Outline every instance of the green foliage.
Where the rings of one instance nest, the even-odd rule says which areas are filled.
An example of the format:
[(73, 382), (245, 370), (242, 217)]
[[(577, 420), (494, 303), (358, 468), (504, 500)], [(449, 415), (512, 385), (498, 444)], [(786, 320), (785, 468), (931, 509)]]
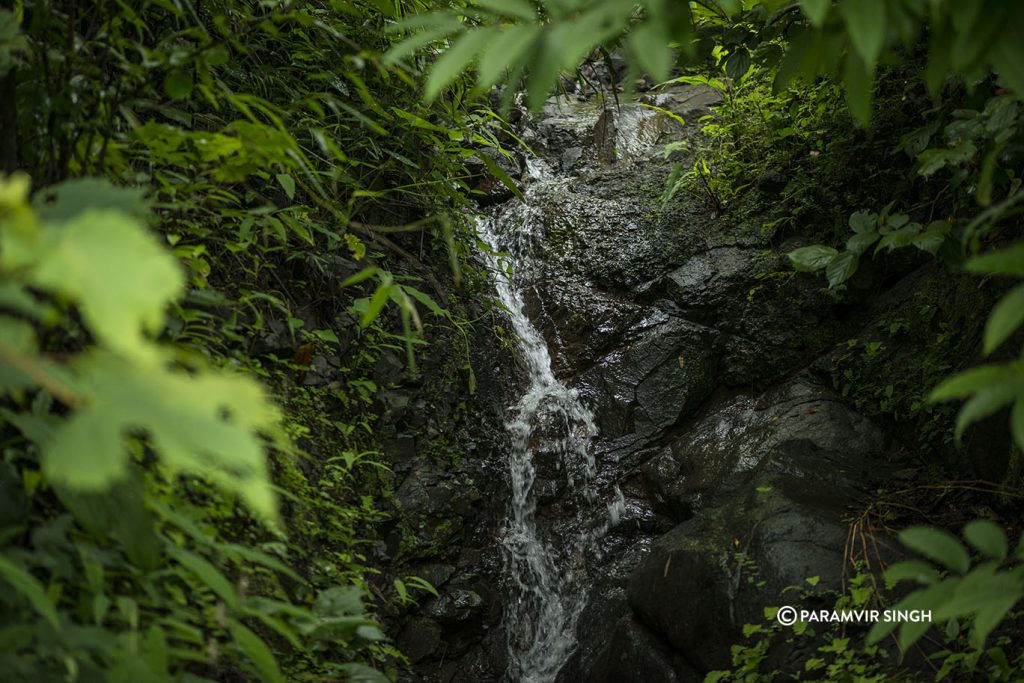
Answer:
[[(1003, 153), (1023, 132), (1024, 122), (1017, 102), (1006, 94), (988, 98), (980, 110), (957, 109), (944, 127), (941, 118), (903, 136), (897, 149), (916, 159), (917, 175), (928, 178), (941, 170), (946, 174), (948, 187), (956, 192), (972, 186), (975, 203), (987, 208), (965, 224), (949, 220), (915, 221), (905, 213), (859, 211), (850, 215), (849, 226), (853, 232), (842, 251), (823, 245), (804, 246), (789, 253), (790, 260), (799, 271), (825, 270), (830, 288), (840, 287), (855, 274), (860, 257), (873, 247), (872, 255), (912, 246), (956, 264), (962, 262), (965, 251), (969, 256), (963, 264), (966, 271), (987, 276), (1024, 277), (1019, 242), (1004, 249), (979, 254), (983, 238), (999, 224), (1016, 214), (1022, 197), (1019, 164)], [(1024, 395), (1016, 363), (983, 366), (946, 379), (929, 395), (932, 402), (969, 398), (958, 416), (955, 433), (958, 441), (969, 424), (991, 415), (1008, 404), (1012, 404), (1011, 429), (1018, 446), (1024, 449)], [(985, 330), (984, 353), (990, 356), (1024, 323), (1024, 294), (1015, 287), (992, 310)], [(939, 129), (944, 131), (939, 141), (946, 146), (929, 147)]]
[[(943, 623), (962, 619), (970, 621), (968, 640), (972, 648), (983, 650), (990, 635), (1018, 601), (1024, 597), (1024, 567), (1019, 564), (1024, 557), (1024, 548), (1017, 548), (1013, 557), (1009, 557), (1007, 540), (1001, 527), (989, 520), (975, 520), (964, 527), (963, 536), (980, 557), (973, 565), (968, 549), (951, 534), (931, 527), (912, 527), (900, 532), (900, 540), (904, 545), (937, 563), (948, 573), (937, 571), (929, 564), (915, 560), (898, 563), (887, 570), (885, 576), (889, 583), (912, 580), (926, 587), (913, 592), (894, 605), (893, 609), (931, 609), (934, 622)], [(929, 622), (915, 623), (907, 622), (899, 625), (898, 641), (901, 649), (906, 650), (925, 634), (930, 626)], [(868, 635), (868, 643), (877, 642), (894, 631), (897, 623), (878, 622)]]
[[(376, 370), (383, 354), (405, 349), (409, 362), (432, 335), (451, 335), (468, 356), (467, 331), (439, 277), (476, 287), (476, 273), (466, 265), (470, 228), (460, 216), (480, 178), (465, 162), (499, 149), (507, 127), (491, 110), (475, 106), (422, 105), (415, 83), (421, 56), (391, 67), (382, 61), (384, 26), (414, 3), (362, 7), (331, 2), (288, 3), (95, 2), (88, 9), (71, 0), (32, 0), (0, 14), (0, 75), (14, 66), (17, 100), (0, 102), (16, 125), (17, 163), (41, 186), (27, 204), (28, 178), (15, 174), (0, 187), (0, 301), (3, 456), (0, 480), (15, 512), (0, 519), (0, 573), (16, 589), (0, 599), (5, 627), (0, 666), (3, 679), (198, 680), (380, 680), (403, 657), (385, 640), (370, 599), (374, 568), (366, 556), (394, 485), (375, 426)], [(330, 382), (304, 383), (323, 357), (332, 359)], [(451, 380), (472, 383), (472, 368), (461, 360)], [(413, 576), (403, 587), (429, 590)]]
[(509, 3), (473, 2), (460, 9), (407, 18), (395, 28), (413, 34), (389, 55), (393, 61), (424, 45), (447, 39), (449, 47), (433, 66), (425, 95), (435, 98), (448, 83), (479, 59), (477, 84), (484, 89), (496, 83), (502, 66), (508, 71), (509, 93), (524, 79), (531, 108), (540, 108), (562, 72), (573, 69), (598, 49), (605, 55), (620, 46), (626, 50), (634, 75), (641, 69), (660, 82), (667, 79), (671, 63), (704, 59), (715, 42), (729, 51), (724, 70), (734, 80), (741, 80), (751, 59), (751, 52), (785, 33), (787, 40), (772, 47), (771, 63), (777, 65), (776, 90), (786, 87), (796, 75), (809, 82), (820, 76), (832, 76), (842, 83), (852, 115), (865, 126), (869, 122), (875, 73), (879, 64), (893, 60), (899, 52), (912, 49), (927, 36), (928, 65), (923, 75), (933, 95), (939, 92), (950, 74), (976, 82), (992, 69), (1017, 96), (1024, 96), (1024, 74), (1019, 57), (1019, 39), (1024, 31), (1024, 7), (998, 0), (970, 3), (942, 0), (926, 4), (917, 0), (844, 0), (834, 3), (820, 1), (799, 3), (800, 13), (779, 0), (756, 2), (720, 2), (673, 4), (619, 0), (612, 2), (553, 0), (535, 3)]
[[(539, 109), (563, 72), (573, 70), (594, 51), (622, 44), (637, 66), (659, 80), (667, 79), (674, 58), (669, 44), (681, 44), (683, 52), (692, 52), (693, 19), (689, 8), (681, 10), (654, 0), (639, 3), (629, 0), (590, 2), (555, 0), (534, 6), (532, 2), (495, 2), (476, 0), (456, 10), (413, 16), (397, 23), (393, 30), (411, 34), (388, 54), (388, 61), (398, 62), (411, 52), (427, 44), (445, 41), (445, 48), (431, 68), (424, 90), (425, 98), (433, 101), (455, 78), (475, 65), (477, 87), (487, 90), (502, 78), (509, 99), (524, 81), (530, 108)], [(698, 14), (711, 12), (700, 7)]]
[[(743, 625), (744, 642), (735, 644), (731, 648), (732, 668), (708, 672), (705, 683), (730, 681), (748, 683), (776, 680), (829, 681), (845, 680), (868, 681), (890, 681), (915, 680), (912, 675), (893, 666), (887, 651), (877, 644), (859, 646), (842, 624), (816, 624), (798, 621), (785, 628), (777, 621), (778, 607), (765, 607), (763, 613), (765, 622)], [(846, 593), (823, 593), (818, 587), (820, 577), (808, 577), (803, 585), (785, 587), (782, 592), (787, 603), (803, 605), (815, 604), (829, 610), (858, 610), (875, 607), (870, 574), (859, 571), (848, 578)], [(799, 650), (802, 656), (796, 662), (787, 661), (780, 667), (780, 657), (774, 657), (772, 652), (779, 648)]]
[(889, 251), (899, 247), (912, 246), (934, 255), (943, 244), (952, 226), (946, 221), (933, 221), (927, 227), (911, 221), (907, 214), (898, 214), (880, 217), (872, 213), (863, 211), (852, 214), (849, 219), (849, 224), (854, 233), (847, 242), (845, 249), (841, 251), (822, 245), (813, 245), (799, 248), (789, 252), (788, 257), (797, 271), (810, 272), (825, 270), (829, 285), (833, 288), (845, 283), (856, 273), (861, 255), (874, 246), (874, 255), (885, 249)]
[[(0, 326), (12, 331), (17, 345), (0, 342), (0, 353), (5, 364), (5, 393), (21, 393), (42, 387), (74, 410), (66, 420), (48, 420), (41, 446), (41, 469), (51, 483), (72, 491), (101, 492), (127, 476), (129, 455), (125, 435), (144, 432), (168, 469), (204, 475), (245, 500), (256, 513), (270, 519), (276, 518), (276, 505), (265, 466), (266, 454), (259, 434), (277, 434), (281, 416), (253, 380), (212, 371), (198, 358), (185, 370), (169, 350), (154, 343), (148, 336), (164, 327), (164, 309), (181, 291), (181, 274), (173, 257), (154, 242), (137, 219), (117, 208), (90, 208), (76, 213), (59, 200), (46, 208), (50, 220), (41, 221), (27, 203), (28, 179), (17, 176), (0, 186), (5, 202), (0, 208), (0, 266), (3, 270), (5, 291), (22, 303), (20, 313), (37, 318), (43, 309), (35, 293), (47, 294), (79, 309), (96, 344), (60, 367), (41, 353), (30, 325), (23, 320), (3, 316)], [(83, 458), (82, 444), (89, 444), (90, 454)]]
[[(1, 656), (0, 669), (21, 676), (41, 676), (56, 665), (103, 672), (108, 680), (174, 680), (197, 661), (206, 662), (203, 632), (237, 650), (226, 659), (243, 668), (252, 665), (264, 681), (283, 680), (278, 660), (263, 638), (238, 620), (245, 617), (286, 638), (301, 656), (313, 656), (308, 643), (324, 639), (324, 629), (331, 628), (329, 641), (381, 638), (357, 600), (339, 616), (266, 596), (249, 596), (212, 561), (185, 546), (186, 539), (264, 579), (306, 582), (280, 560), (259, 549), (213, 540), (195, 522), (163, 505), (153, 487), (184, 472), (207, 478), (270, 522), (279, 518), (266, 463), (268, 445), (290, 448), (280, 426), (281, 416), (254, 379), (212, 368), (207, 361), (155, 342), (151, 335), (164, 327), (164, 310), (182, 286), (178, 265), (148, 234), (138, 218), (118, 207), (68, 207), (60, 187), (53, 192), (59, 199), (38, 214), (27, 203), (28, 180), (17, 175), (0, 186), (0, 258), (6, 295), (22, 318), (3, 317), (3, 389), (19, 411), (4, 409), (6, 420), (20, 430), (29, 447), (21, 455), (26, 494), (49, 486), (84, 531), (71, 531), (67, 515), (36, 528), (32, 538), (54, 537), (46, 546), (35, 540), (36, 551), (0, 556), (0, 577), (16, 591), (0, 605), (8, 622), (23, 621), (22, 634)], [(73, 307), (80, 310), (94, 343), (57, 363), (41, 349), (34, 325), (69, 325), (53, 311)], [(79, 560), (87, 583), (71, 586), (59, 600), (52, 587), (71, 578)], [(91, 602), (90, 626), (79, 624), (71, 607), (80, 598)], [(114, 604), (126, 615), (128, 632), (106, 617)], [(126, 571), (143, 602), (114, 583)], [(20, 615), (22, 599), (45, 621), (36, 624)], [(70, 411), (61, 418), (49, 411), (54, 396)], [(216, 604), (230, 616), (212, 621), (205, 609)], [(160, 457), (159, 467), (145, 467), (145, 447)], [(96, 183), (99, 198), (120, 196), (113, 188)], [(51, 582), (49, 589), (28, 569), (45, 569)], [(146, 647), (124, 647), (143, 630)], [(113, 549), (95, 544), (106, 536), (117, 541)], [(82, 629), (92, 630), (88, 646), (81, 639)], [(159, 616), (170, 608), (173, 618)]]

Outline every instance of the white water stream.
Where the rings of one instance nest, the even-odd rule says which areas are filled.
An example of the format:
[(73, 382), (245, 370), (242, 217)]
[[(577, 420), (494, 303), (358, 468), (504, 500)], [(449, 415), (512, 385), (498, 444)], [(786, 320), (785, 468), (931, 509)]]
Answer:
[(582, 404), (576, 391), (568, 388), (553, 375), (548, 345), (524, 311), (523, 288), (528, 287), (535, 267), (531, 260), (531, 244), (541, 217), (528, 202), (509, 205), (498, 216), (480, 222), (480, 234), (493, 251), (507, 253), (506, 257), (491, 256), (498, 298), (509, 311), (529, 385), (505, 424), (510, 437), (510, 468), (511, 496), (509, 519), (502, 541), (513, 592), (504, 620), (509, 636), (509, 658), (508, 679), (517, 683), (551, 683), (575, 648), (577, 619), (585, 603), (585, 558), (597, 537), (609, 528), (589, 529), (585, 522), (568, 526), (577, 531), (547, 534), (537, 523), (537, 457), (556, 458), (558, 470), (568, 479), (564, 498), (578, 498), (577, 515), (589, 518), (600, 508), (592, 482), (595, 474), (595, 461), (587, 446), (597, 432), (592, 413)]

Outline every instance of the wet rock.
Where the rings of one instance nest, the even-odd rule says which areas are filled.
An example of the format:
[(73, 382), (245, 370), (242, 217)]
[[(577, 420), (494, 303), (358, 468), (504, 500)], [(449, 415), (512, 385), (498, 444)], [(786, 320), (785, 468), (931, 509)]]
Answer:
[(430, 615), (443, 623), (460, 623), (472, 620), (479, 616), (482, 610), (483, 600), (479, 594), (473, 591), (464, 589), (454, 589), (444, 593), (427, 608)]
[(740, 396), (706, 408), (703, 416), (642, 467), (644, 479), (654, 501), (671, 511), (689, 510), (734, 491), (751, 477), (757, 468), (809, 468), (819, 482), (841, 487), (868, 475), (870, 458), (883, 455), (888, 445), (888, 438), (868, 420), (851, 409), (838, 395), (807, 377), (800, 377), (757, 398)]
[(755, 271), (751, 273), (754, 250), (727, 246), (708, 250), (694, 256), (666, 276), (667, 292), (684, 311), (715, 311), (727, 300), (732, 300), (746, 292), (754, 282)]
[(397, 638), (396, 645), (408, 658), (411, 663), (415, 664), (435, 653), (441, 644), (442, 629), (435, 620), (418, 617), (408, 621)]
[(785, 189), (789, 182), (789, 178), (778, 170), (767, 170), (758, 180), (758, 189), (768, 194), (779, 194)]
[(432, 563), (413, 568), (414, 575), (424, 579), (436, 589), (443, 587), (449, 580), (455, 572), (455, 567), (449, 564), (439, 563)]
[(388, 462), (392, 463), (391, 468), (397, 472), (403, 472), (407, 471), (412, 467), (417, 455), (417, 443), (414, 435), (408, 434), (399, 434), (386, 443), (384, 450), (384, 454)]
[(649, 631), (634, 618), (627, 616), (618, 620), (612, 638), (615, 648), (609, 648), (586, 680), (592, 683), (620, 683), (624, 681), (642, 681), (646, 683), (698, 683), (703, 680), (703, 676), (674, 653), (661, 638)]
[(662, 324), (640, 325), (627, 336), (625, 349), (608, 355), (579, 379), (579, 385), (591, 401), (604, 438), (613, 439), (632, 432), (648, 435), (676, 422), (684, 415), (696, 409), (710, 393), (715, 383), (716, 362), (713, 345), (713, 331), (676, 318), (666, 318)]
[(583, 154), (583, 148), (578, 146), (567, 148), (561, 155), (561, 167), (563, 171), (567, 172), (572, 170)]
[[(879, 462), (886, 446), (883, 434), (829, 391), (803, 377), (756, 399), (741, 399), (713, 409), (643, 468), (657, 498), (696, 508), (694, 516), (657, 540), (630, 579), (628, 601), (641, 621), (671, 644), (673, 650), (703, 673), (729, 664), (729, 645), (740, 638), (742, 624), (761, 622), (764, 606), (779, 604), (781, 590), (792, 585), (807, 585), (804, 580), (818, 575), (817, 592), (838, 588), (845, 563), (846, 517), (861, 501), (871, 478), (886, 469)], [(625, 647), (613, 639), (610, 650)], [(802, 599), (811, 608), (812, 598)]]

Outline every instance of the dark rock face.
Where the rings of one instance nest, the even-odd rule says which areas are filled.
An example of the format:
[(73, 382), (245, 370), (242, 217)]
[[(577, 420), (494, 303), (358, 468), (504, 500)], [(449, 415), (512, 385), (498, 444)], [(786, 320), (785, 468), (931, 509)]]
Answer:
[[(740, 639), (742, 624), (761, 620), (765, 606), (778, 605), (781, 589), (817, 575), (819, 591), (836, 588), (843, 570), (847, 528), (844, 518), (857, 506), (891, 448), (889, 437), (806, 369), (864, 322), (827, 297), (815, 277), (773, 278), (770, 274), (790, 270), (772, 236), (749, 226), (727, 224), (687, 196), (662, 206), (659, 199), (670, 166), (657, 152), (658, 141), (695, 138), (694, 129), (585, 101), (557, 100), (522, 133), (541, 153), (546, 179), (530, 191), (530, 241), (535, 252), (526, 299), (528, 313), (548, 342), (557, 376), (581, 393), (601, 431), (593, 446), (597, 458), (599, 497), (610, 502), (621, 489), (623, 504), (586, 561), (592, 587), (578, 625), (578, 650), (561, 671), (559, 681), (699, 682), (707, 671), (729, 665), (729, 646)], [(556, 534), (574, 519), (563, 486), (551, 485), (539, 494), (538, 518)], [(706, 112), (716, 95), (701, 88), (683, 88), (668, 94), (660, 103), (691, 121)], [(778, 172), (758, 184), (765, 195), (781, 191), (788, 180)], [(545, 464), (540, 453), (538, 487), (546, 486)]]
[(694, 683), (703, 680), (703, 676), (672, 651), (662, 639), (648, 630), (635, 619), (628, 616), (620, 618), (611, 637), (615, 647), (607, 650), (601, 660), (591, 673), (589, 679), (595, 683), (615, 683), (621, 681), (644, 681), (648, 683)]
[(645, 482), (655, 503), (676, 510), (693, 510), (734, 493), (757, 472), (786, 469), (821, 478), (814, 485), (840, 488), (856, 481), (863, 481), (871, 468), (865, 458), (882, 455), (886, 450), (887, 440), (880, 430), (845, 404), (839, 396), (806, 377), (801, 377), (756, 398), (741, 396), (707, 407), (703, 417), (673, 439), (641, 468)]
[[(548, 343), (557, 376), (581, 394), (601, 432), (591, 446), (597, 460), (597, 511), (607, 502), (611, 522), (587, 520), (600, 532), (585, 559), (591, 589), (579, 621), (577, 650), (560, 672), (560, 682), (688, 683), (729, 664), (729, 646), (740, 639), (743, 624), (762, 621), (764, 607), (780, 605), (782, 589), (817, 576), (816, 591), (836, 589), (844, 567), (848, 515), (859, 507), (897, 448), (893, 439), (818, 377), (829, 373), (829, 350), (884, 317), (886, 310), (858, 310), (855, 294), (841, 304), (822, 292), (822, 282), (814, 276), (770, 277), (789, 269), (771, 234), (718, 219), (684, 193), (665, 206), (659, 200), (670, 166), (657, 149), (660, 142), (697, 137), (692, 126), (680, 127), (669, 117), (650, 117), (633, 104), (620, 110), (586, 98), (553, 100), (537, 120), (524, 122), (523, 138), (542, 154), (531, 197), (530, 242), (535, 251), (525, 309)], [(476, 464), (454, 468), (421, 460), (426, 425), (402, 424), (393, 443), (403, 465), (396, 493), (405, 527), (394, 531), (393, 553), (415, 546), (408, 572), (430, 579), (442, 594), (405, 616), (398, 641), (415, 665), (402, 681), (498, 681), (505, 671), (506, 637), (500, 622), (504, 589), (498, 537), (509, 491), (503, 479), (501, 415), (517, 385), (506, 368), (479, 379), (500, 384), (484, 419), (467, 427), (461, 439), (475, 445)], [(555, 539), (578, 521), (563, 474), (537, 453), (538, 519)], [(659, 95), (656, 103), (692, 121), (708, 111), (718, 94), (688, 86)], [(767, 196), (786, 187), (784, 174), (762, 177), (758, 189)], [(426, 408), (395, 398), (393, 410), (419, 416)]]
[[(837, 395), (800, 378), (753, 400), (743, 399), (712, 409), (643, 470), (657, 497), (696, 510), (693, 516), (656, 541), (629, 580), (628, 601), (640, 620), (663, 638), (691, 665), (703, 672), (729, 665), (727, 644), (739, 641), (742, 624), (761, 622), (763, 607), (779, 604), (781, 591), (788, 586), (802, 586), (806, 578), (820, 576), (819, 589), (839, 589), (847, 534), (846, 516), (857, 506), (866, 483), (879, 473), (879, 457), (885, 452), (886, 440), (882, 432), (841, 402)], [(686, 605), (686, 619), (679, 619), (679, 608)]]

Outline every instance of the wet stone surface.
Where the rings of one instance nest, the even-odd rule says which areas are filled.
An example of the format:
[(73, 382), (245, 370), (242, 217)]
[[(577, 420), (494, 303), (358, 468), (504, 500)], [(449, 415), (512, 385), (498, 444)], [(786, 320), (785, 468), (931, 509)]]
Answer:
[[(517, 169), (527, 204), (512, 200), (492, 207), (486, 237), (496, 249), (513, 253), (513, 281), (497, 283), (499, 297), (513, 315), (500, 323), (519, 337), (513, 380), (502, 374), (501, 422), (488, 422), (490, 445), (479, 456), (491, 469), (467, 480), (410, 465), (397, 494), (404, 508), (430, 520), (427, 534), (476, 549), (458, 558), (446, 553), (418, 564), (440, 582), (442, 594), (410, 614), (397, 644), (412, 646), (407, 681), (547, 681), (688, 682), (725, 663), (741, 625), (775, 602), (780, 588), (820, 575), (822, 589), (835, 587), (843, 565), (844, 516), (856, 507), (892, 446), (891, 438), (828, 388), (807, 368), (866, 321), (838, 308), (812, 276), (776, 281), (761, 276), (787, 268), (771, 235), (723, 221), (686, 192), (664, 205), (659, 201), (671, 163), (687, 156), (665, 159), (661, 147), (670, 140), (696, 140), (697, 130), (639, 103), (573, 97), (552, 100), (538, 117), (522, 116), (520, 135), (540, 154)], [(719, 97), (709, 88), (682, 86), (645, 97), (692, 123)], [(749, 565), (738, 560), (737, 549), (751, 559), (764, 583), (738, 581)], [(406, 432), (396, 435), (396, 450), (409, 449)], [(782, 179), (767, 178), (762, 192), (773, 192)]]

